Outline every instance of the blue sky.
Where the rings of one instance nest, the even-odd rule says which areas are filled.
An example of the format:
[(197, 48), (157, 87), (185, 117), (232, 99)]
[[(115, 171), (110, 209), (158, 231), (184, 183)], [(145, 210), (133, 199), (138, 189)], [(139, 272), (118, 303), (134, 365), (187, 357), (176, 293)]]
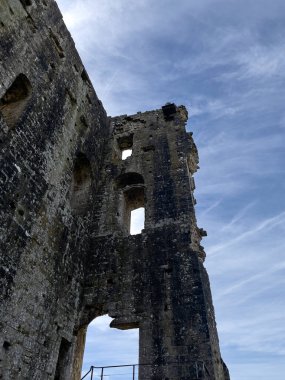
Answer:
[[(187, 129), (192, 131), (199, 150), (201, 170), (195, 175), (198, 225), (208, 231), (208, 237), (203, 240), (207, 255), (205, 264), (210, 276), (222, 354), (229, 368), (232, 380), (284, 380), (285, 376), (285, 255), (285, 149), (285, 0), (279, 0), (131, 0), (60, 0), (58, 3), (97, 93), (109, 115), (131, 114), (160, 107), (168, 101), (186, 105), (190, 116)], [(86, 358), (96, 364), (107, 363), (132, 362), (137, 345), (136, 331), (125, 332), (111, 339), (112, 330), (104, 327), (103, 320), (90, 326), (86, 351)]]

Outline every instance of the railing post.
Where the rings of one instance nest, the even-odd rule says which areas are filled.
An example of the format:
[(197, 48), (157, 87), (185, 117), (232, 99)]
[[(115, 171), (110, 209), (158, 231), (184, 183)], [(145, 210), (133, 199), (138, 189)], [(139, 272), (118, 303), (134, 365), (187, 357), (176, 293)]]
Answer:
[(103, 380), (103, 376), (104, 368), (103, 366), (101, 369), (101, 380)]
[(133, 365), (133, 380), (135, 380), (135, 365)]
[(91, 380), (93, 380), (93, 366), (91, 366)]

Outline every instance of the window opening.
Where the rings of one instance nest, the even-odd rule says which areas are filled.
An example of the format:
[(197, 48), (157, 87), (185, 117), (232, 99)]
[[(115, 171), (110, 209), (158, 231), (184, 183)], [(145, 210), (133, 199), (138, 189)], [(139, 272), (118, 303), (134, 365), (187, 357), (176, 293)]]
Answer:
[(140, 233), (144, 227), (144, 187), (140, 186), (134, 186), (124, 192), (124, 205), (123, 224), (125, 229), (127, 233), (132, 235)]
[(144, 178), (138, 173), (132, 172), (128, 172), (130, 173), (125, 173), (117, 177), (115, 184), (116, 184), (117, 190), (119, 190), (119, 196), (120, 200), (118, 212), (117, 214), (118, 220), (123, 230), (127, 234), (139, 234), (144, 228), (144, 223), (145, 219), (144, 215), (145, 199), (145, 195)]
[(124, 149), (126, 150), (122, 150), (122, 160), (124, 160), (132, 155), (132, 149)]
[(132, 134), (118, 138), (117, 142), (118, 142), (119, 149), (121, 150), (121, 156), (122, 160), (124, 160), (132, 155), (133, 149), (132, 150), (133, 144), (133, 134)]
[[(107, 315), (104, 315), (93, 320), (89, 325), (87, 331), (83, 361), (82, 372), (82, 377), (87, 373), (92, 365), (95, 366), (126, 365), (136, 363), (138, 363), (139, 351), (139, 328), (132, 328), (127, 330), (123, 330), (115, 328), (110, 328), (110, 323), (114, 320)], [(104, 379), (111, 380), (121, 379), (128, 380), (132, 380), (132, 367), (125, 367), (121, 368), (104, 368)], [(93, 379), (100, 379), (101, 373), (101, 369), (94, 369), (93, 375)], [(136, 373), (135, 380), (138, 380), (138, 372), (136, 368)], [(90, 377), (86, 376), (88, 380)]]
[(173, 120), (174, 116), (174, 115), (177, 111), (176, 105), (173, 103), (166, 103), (163, 107), (162, 105), (162, 109), (164, 116), (165, 120)]
[(24, 74), (20, 74), (15, 80), (0, 100), (0, 110), (8, 127), (11, 128), (15, 127), (15, 126), (21, 117), (24, 111), (31, 96), (32, 90), (31, 84), (27, 78)]
[(144, 207), (140, 207), (131, 211), (130, 222), (130, 234), (133, 235), (140, 234), (144, 228), (145, 218), (145, 209)]

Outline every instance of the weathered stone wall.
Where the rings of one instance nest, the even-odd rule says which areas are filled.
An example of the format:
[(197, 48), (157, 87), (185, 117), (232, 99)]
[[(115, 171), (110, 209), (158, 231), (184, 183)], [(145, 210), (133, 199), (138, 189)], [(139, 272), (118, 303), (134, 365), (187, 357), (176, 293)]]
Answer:
[[(185, 108), (170, 105), (159, 110), (128, 116), (123, 116), (112, 119), (113, 137), (110, 142), (105, 165), (106, 176), (102, 196), (102, 209), (98, 235), (94, 234), (86, 248), (89, 263), (84, 292), (85, 304), (81, 323), (86, 324), (98, 315), (107, 313), (115, 319), (110, 326), (123, 329), (140, 327), (140, 363), (151, 364), (140, 368), (140, 379), (194, 379), (199, 378), (226, 379), (220, 354), (208, 278), (203, 265), (205, 254), (200, 241), (205, 232), (197, 227), (194, 210), (195, 199), (193, 195), (194, 183), (192, 175), (196, 170), (198, 161), (197, 151), (190, 133), (186, 133), (187, 112)], [(145, 206), (145, 227), (141, 234), (130, 236), (126, 210)], [(132, 155), (122, 161), (122, 150), (127, 147), (132, 149)]]
[[(200, 241), (205, 232), (197, 227), (194, 209), (195, 201), (193, 194), (195, 186), (192, 175), (196, 171), (198, 160), (197, 151), (191, 135), (184, 130), (188, 111), (171, 103), (159, 110), (109, 119), (93, 89), (55, 2), (51, 0), (3, 0), (0, 4), (0, 136), (1, 158), (0, 175), (1, 297), (0, 320), (0, 373), (3, 379), (79, 379), (87, 325), (97, 316), (107, 313), (114, 318), (111, 327), (123, 329), (140, 327), (140, 363), (151, 364), (140, 369), (140, 380), (192, 380), (197, 379), (228, 380), (227, 370), (221, 359), (208, 278), (203, 265), (205, 254)], [(145, 207), (145, 227), (141, 234), (130, 236), (130, 212), (137, 207)], [(123, 161), (122, 150), (132, 148), (132, 155)]]
[[(3, 379), (41, 379), (54, 378), (60, 347), (63, 357), (66, 350), (71, 357), (74, 337), (74, 326), (80, 306), (81, 279), (84, 272), (81, 246), (91, 218), (93, 201), (97, 191), (105, 144), (109, 130), (106, 114), (91, 85), (71, 38), (63, 23), (60, 13), (54, 1), (36, 1), (2, 0), (0, 4), (0, 100), (0, 136), (1, 143), (0, 189), (1, 217), (0, 225), (1, 241), (1, 269), (0, 346), (1, 352), (0, 371)], [(64, 378), (71, 378), (67, 372)]]

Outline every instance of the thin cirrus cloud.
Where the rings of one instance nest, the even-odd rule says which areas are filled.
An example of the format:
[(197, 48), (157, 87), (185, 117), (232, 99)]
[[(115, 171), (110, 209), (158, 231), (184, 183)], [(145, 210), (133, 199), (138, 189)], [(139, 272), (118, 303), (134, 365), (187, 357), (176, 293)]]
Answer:
[[(194, 137), (199, 150), (201, 170), (195, 175), (198, 223), (208, 231), (208, 237), (203, 241), (207, 255), (205, 263), (210, 275), (222, 354), (229, 367), (232, 380), (283, 380), (285, 369), (284, 287), (285, 215), (285, 158), (284, 149), (285, 111), (284, 107), (285, 89), (284, 37), (285, 31), (285, 2), (281, 0), (199, 0), (181, 0), (175, 2), (168, 0), (105, 0), (59, 0), (58, 3), (98, 95), (110, 115), (129, 114), (161, 107), (165, 102), (170, 101), (188, 106), (190, 119), (186, 129), (194, 131)], [(135, 360), (137, 356), (137, 331), (122, 339), (121, 353), (112, 353), (108, 344), (112, 337), (106, 323), (101, 329), (91, 324), (87, 341), (86, 358), (110, 364)], [(100, 347), (93, 359), (94, 345)]]

